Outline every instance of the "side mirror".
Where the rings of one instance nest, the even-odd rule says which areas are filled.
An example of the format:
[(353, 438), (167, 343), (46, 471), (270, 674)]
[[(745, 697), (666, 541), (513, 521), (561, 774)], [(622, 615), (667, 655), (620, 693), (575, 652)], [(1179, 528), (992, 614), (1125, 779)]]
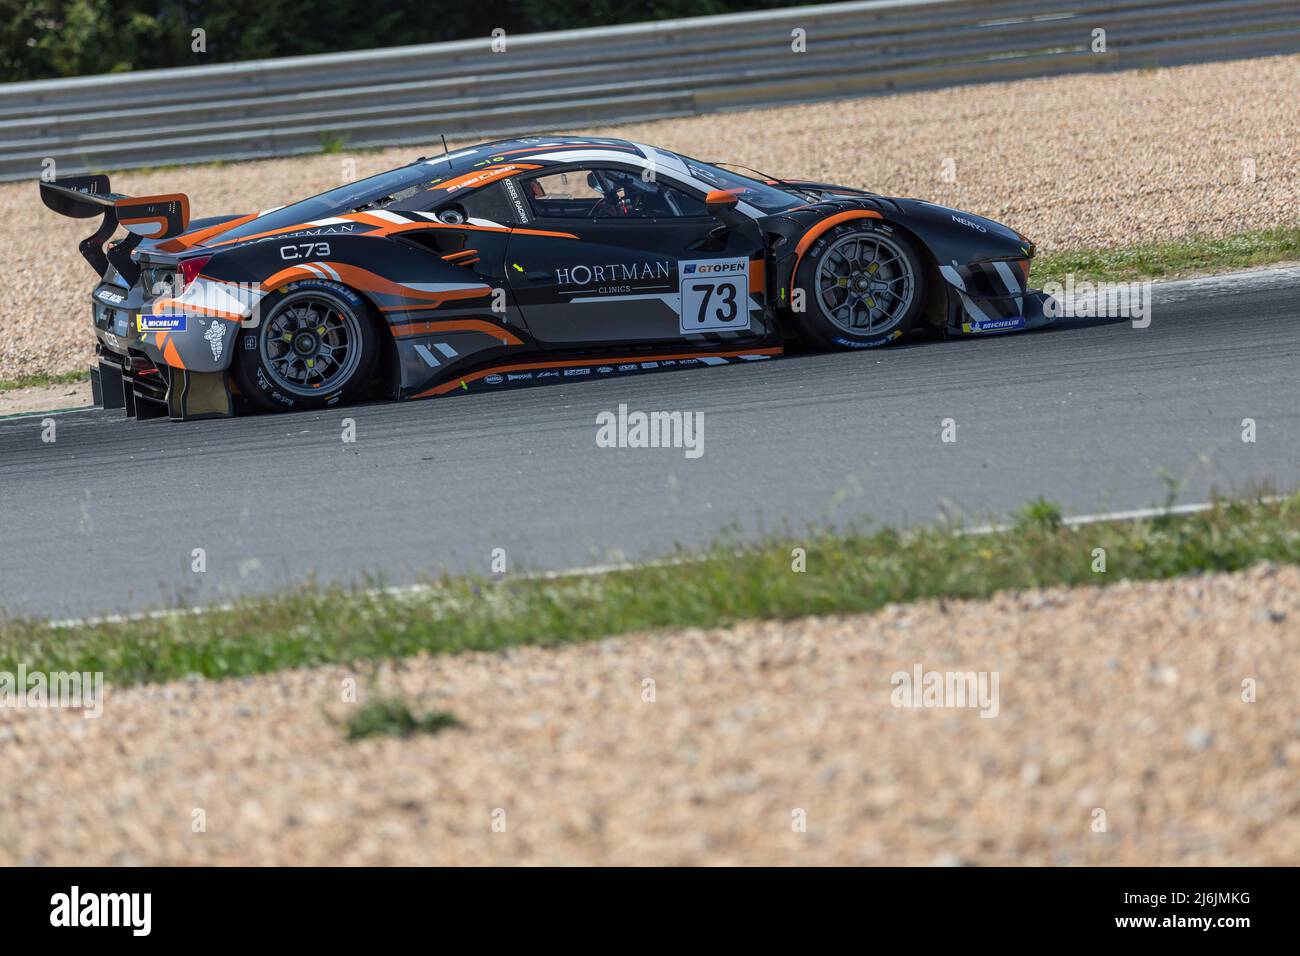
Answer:
[(712, 190), (705, 196), (705, 202), (708, 213), (713, 216), (719, 216), (722, 212), (734, 209), (739, 201), (735, 193), (725, 190)]

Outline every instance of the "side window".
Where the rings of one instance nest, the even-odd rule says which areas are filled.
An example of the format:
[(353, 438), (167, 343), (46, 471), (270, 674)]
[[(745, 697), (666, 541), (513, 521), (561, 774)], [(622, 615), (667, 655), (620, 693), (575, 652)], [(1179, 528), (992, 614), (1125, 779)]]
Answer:
[(535, 215), (540, 218), (581, 219), (635, 219), (692, 217), (708, 215), (704, 203), (683, 191), (659, 180), (647, 181), (635, 172), (611, 168), (594, 167), (537, 175), (520, 182)]
[(605, 199), (594, 170), (568, 170), (561, 172), (534, 177), (521, 183), (536, 216), (549, 218), (591, 218), (593, 210)]
[(467, 217), (508, 224), (517, 221), (518, 217), (502, 186), (500, 181), (478, 189), (461, 198), (460, 203)]
[(511, 224), (520, 221), (515, 209), (499, 181), (472, 191), (458, 193), (451, 197), (441, 190), (433, 189), (425, 190), (402, 201), (394, 203), (387, 207), (391, 211), (437, 212), (441, 218), (447, 213), (446, 221), (455, 222), (472, 218), (505, 224)]

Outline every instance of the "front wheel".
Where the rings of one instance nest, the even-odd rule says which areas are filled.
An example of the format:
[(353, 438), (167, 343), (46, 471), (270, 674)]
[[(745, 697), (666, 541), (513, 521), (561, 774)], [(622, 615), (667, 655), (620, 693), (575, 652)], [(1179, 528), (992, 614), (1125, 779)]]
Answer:
[(861, 349), (884, 345), (902, 337), (915, 324), (921, 312), (923, 295), (921, 260), (910, 240), (881, 222), (859, 220), (830, 229), (809, 247), (797, 269), (793, 284), (802, 301), (792, 300), (795, 320), (803, 336), (813, 344), (827, 349)]
[(241, 328), (234, 364), (234, 375), (241, 394), (260, 407), (272, 411), (315, 409), (349, 403), (360, 396), (369, 383), (379, 354), (373, 312), (363, 299), (346, 286), (322, 280), (303, 280), (267, 296), (261, 305), (262, 319), (256, 328)]

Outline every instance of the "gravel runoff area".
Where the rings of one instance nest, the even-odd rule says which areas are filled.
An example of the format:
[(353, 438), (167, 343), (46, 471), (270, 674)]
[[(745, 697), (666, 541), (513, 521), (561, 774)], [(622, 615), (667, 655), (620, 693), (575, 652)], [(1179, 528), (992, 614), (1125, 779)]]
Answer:
[[(776, 175), (811, 177), (950, 204), (1012, 224), (1047, 249), (1118, 245), (1193, 235), (1222, 236), (1249, 229), (1296, 224), (1300, 177), (1294, 146), (1300, 139), (1300, 55), (1165, 69), (1029, 80), (601, 128), (595, 132), (639, 139), (704, 159), (741, 162)], [(0, 185), (0, 248), (5, 249), (5, 294), (0, 300), (0, 381), (35, 372), (60, 373), (86, 367), (94, 344), (86, 329), (90, 272), (75, 252), (87, 224), (57, 216), (40, 205), (34, 182)], [(193, 217), (266, 209), (441, 150), (434, 143), (420, 147), (114, 174), (114, 188), (135, 195), (185, 191), (191, 196)], [(1253, 162), (1253, 178), (1243, 172)]]
[[(198, 681), (107, 691), (101, 717), (0, 708), (0, 744), (9, 771), (0, 798), (0, 864), (1297, 864), (1300, 854), (1300, 567), (1260, 565), (1248, 572), (1096, 588), (1001, 594), (988, 601), (891, 606), (872, 616), (750, 623), (724, 630), (641, 635), (549, 649), (412, 659), (361, 677), (334, 667), (222, 682)], [(400, 693), (414, 711), (449, 710), (463, 725), (435, 735), (345, 741), (344, 683), (354, 677), (362, 693)], [(893, 676), (923, 672), (985, 672), (985, 707), (897, 708)]]
[(88, 407), (94, 403), (90, 381), (81, 381), (51, 385), (25, 387), (0, 391), (0, 417), (37, 413), (42, 411)]

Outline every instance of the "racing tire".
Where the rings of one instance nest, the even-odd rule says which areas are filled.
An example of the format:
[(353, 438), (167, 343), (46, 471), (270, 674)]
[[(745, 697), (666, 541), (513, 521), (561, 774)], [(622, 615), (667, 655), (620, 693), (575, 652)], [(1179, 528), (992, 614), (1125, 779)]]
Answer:
[(886, 345), (903, 337), (916, 324), (923, 307), (923, 264), (914, 244), (900, 232), (877, 220), (859, 220), (839, 225), (819, 236), (804, 253), (793, 280), (792, 313), (801, 337), (814, 346), (832, 350), (866, 349)]
[(239, 330), (232, 372), (240, 394), (256, 406), (269, 412), (319, 409), (351, 403), (363, 394), (370, 383), (378, 359), (379, 345), (375, 314), (371, 306), (354, 291), (337, 282), (307, 279), (293, 283), (267, 296), (261, 303), (258, 326)]

